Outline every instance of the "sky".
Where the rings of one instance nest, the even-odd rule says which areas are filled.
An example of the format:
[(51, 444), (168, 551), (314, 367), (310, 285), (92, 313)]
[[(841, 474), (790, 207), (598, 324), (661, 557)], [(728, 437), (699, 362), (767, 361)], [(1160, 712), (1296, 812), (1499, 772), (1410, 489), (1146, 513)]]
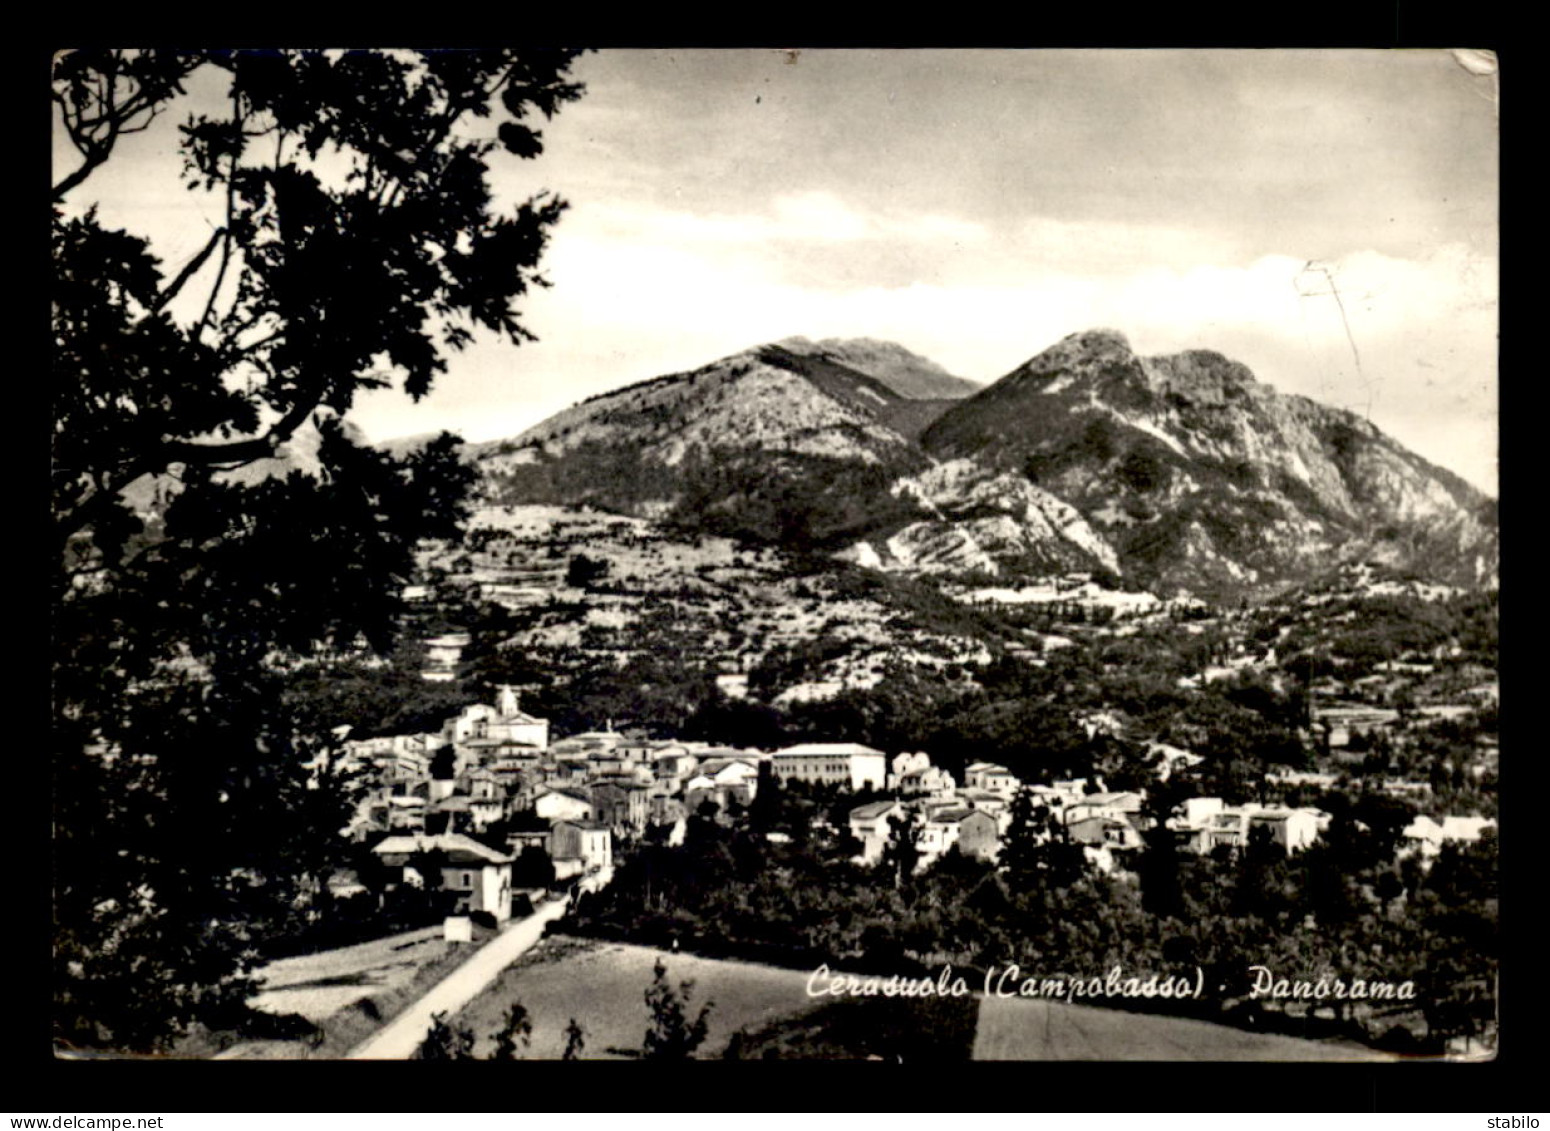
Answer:
[[(1262, 382), (1367, 415), (1384, 432), (1493, 495), (1497, 490), (1498, 133), (1494, 59), (1450, 51), (611, 50), (585, 55), (573, 69), (587, 92), (543, 127), (545, 151), (536, 161), (492, 157), (492, 180), (502, 207), (549, 189), (569, 201), (542, 263), (552, 285), (520, 303), (521, 322), (541, 340), (518, 347), (489, 339), (456, 356), (430, 396), (415, 405), (401, 393), (371, 393), (351, 416), (374, 440), (449, 428), (474, 441), (513, 435), (583, 398), (793, 335), (891, 339), (974, 381), (991, 382), (1066, 335), (1099, 326), (1121, 330), (1141, 354), (1212, 348), (1248, 365)], [(215, 208), (176, 188), (172, 135), (151, 130), (88, 182), (106, 217), (149, 232), (169, 265), (188, 261), (219, 219)]]

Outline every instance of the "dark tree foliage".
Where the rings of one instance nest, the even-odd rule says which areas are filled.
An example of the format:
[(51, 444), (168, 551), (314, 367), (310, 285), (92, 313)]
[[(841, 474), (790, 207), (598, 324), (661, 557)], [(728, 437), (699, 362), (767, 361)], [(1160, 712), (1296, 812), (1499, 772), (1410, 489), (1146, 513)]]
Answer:
[(553, 863), (547, 852), (541, 847), (534, 845), (527, 845), (513, 864), (513, 885), (521, 887), (549, 887), (555, 883), (555, 871)]
[(1010, 806), (1009, 821), (999, 859), (1010, 876), (1020, 881), (1037, 873), (1042, 834), (1047, 828), (1047, 814), (1039, 814), (1035, 795), (1029, 786), (1023, 785), (1014, 796)]
[(531, 1018), (525, 1007), (519, 1002), (513, 1002), (508, 1008), (502, 1027), (495, 1035), (495, 1048), (492, 1059), (501, 1060), (512, 1060), (519, 1059), (519, 1047), (524, 1051), (531, 1046), (532, 1026)]
[(894, 884), (901, 887), (909, 883), (919, 865), (922, 854), (921, 844), (924, 834), (924, 818), (919, 808), (912, 808), (901, 814), (896, 813), (888, 817), (887, 822), (889, 832), (879, 864), (879, 869), (889, 877)]
[(689, 1059), (708, 1036), (708, 1018), (714, 1003), (705, 1001), (691, 1022), (689, 1015), (693, 981), (683, 981), (676, 989), (668, 982), (666, 967), (659, 959), (654, 968), (652, 985), (645, 991), (645, 1000), (652, 1019), (651, 1026), (645, 1035), (642, 1056), (648, 1059)]
[(419, 1060), (463, 1060), (474, 1059), (475, 1034), (470, 1028), (455, 1029), (450, 1024), (446, 1013), (433, 1014), (432, 1024), (425, 1039), (411, 1058)]
[(573, 1016), (569, 1021), (565, 1030), (566, 1043), (562, 1055), (561, 1060), (574, 1060), (579, 1058), (585, 1047), (585, 1030)]
[[(488, 160), (500, 148), (525, 159), (541, 151), (532, 112), (550, 115), (581, 92), (564, 78), (576, 52), (495, 50), (421, 53), (74, 51), (54, 63), (56, 125), (80, 159), (56, 174), (53, 217), (53, 511), (58, 565), (52, 583), (56, 1038), (71, 1045), (150, 1050), (247, 995), (242, 974), (259, 938), (285, 931), (340, 856), (350, 796), (328, 769), (331, 723), (285, 693), (299, 667), (391, 647), (417, 542), (457, 534), (471, 477), (448, 434), (398, 459), (355, 442), (343, 420), (359, 392), (396, 384), (416, 400), (481, 328), (517, 344), (529, 338), (512, 303), (543, 279), (534, 272), (563, 202), (544, 193), (503, 214), (492, 208)], [(165, 114), (184, 119), (177, 135), (187, 191), (207, 197), (222, 217), (202, 249), (185, 264), (161, 264), (143, 236), (105, 225), (93, 201), (94, 173), (115, 161), (121, 140)], [(285, 461), (285, 443), (314, 437), (311, 471)]]
[(566, 572), (565, 581), (568, 586), (586, 588), (607, 577), (610, 568), (606, 561), (590, 558), (585, 555), (577, 554), (571, 560)]
[(449, 744), (439, 747), (430, 760), (429, 769), (432, 779), (441, 781), (452, 780), (456, 775), (456, 753), (454, 748)]

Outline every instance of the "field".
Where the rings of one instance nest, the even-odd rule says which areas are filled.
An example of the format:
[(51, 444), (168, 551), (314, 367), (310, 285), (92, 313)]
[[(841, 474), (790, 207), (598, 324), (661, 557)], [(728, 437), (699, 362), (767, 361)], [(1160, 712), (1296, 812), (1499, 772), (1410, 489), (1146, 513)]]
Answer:
[(245, 1040), (232, 1044), (229, 1037), (216, 1040), (214, 1049), (191, 1043), (179, 1053), (186, 1056), (217, 1055), (219, 1059), (329, 1059), (341, 1057), (417, 1000), (493, 936), (477, 928), (473, 945), (444, 942), (440, 925), (323, 953), (279, 960), (259, 972), (266, 988), (248, 1003), (258, 1010), (276, 1014), (299, 1013), (318, 1027), (313, 1040)]
[(665, 961), (671, 983), (693, 979), (690, 1018), (706, 1000), (713, 1002), (707, 1039), (697, 1056), (720, 1058), (735, 1041), (735, 1055), (747, 1058), (878, 1059), (931, 1062), (974, 1060), (1146, 1060), (1367, 1061), (1393, 1058), (1355, 1045), (1248, 1032), (1202, 1021), (1024, 999), (936, 998), (809, 998), (807, 972), (665, 952), (645, 947), (553, 936), (541, 943), (460, 1013), (453, 1024), (476, 1032), (475, 1056), (488, 1057), (509, 1004), (521, 1002), (533, 1024), (532, 1044), (522, 1055), (535, 1059), (557, 1059), (563, 1051), (565, 1026), (574, 1017), (585, 1030), (584, 1059), (621, 1059), (638, 1055), (650, 1020), (643, 998), (657, 960)]
[(438, 960), (454, 945), (443, 940), (440, 925), (321, 953), (276, 960), (257, 972), (264, 988), (250, 1003), (253, 1007), (276, 1014), (297, 1013), (316, 1023), (360, 999), (410, 983), (419, 969)]
[(676, 954), (628, 944), (600, 943), (554, 936), (539, 944), (458, 1015), (452, 1024), (473, 1029), (478, 1038), (475, 1056), (488, 1056), (508, 1005), (517, 1000), (528, 1010), (533, 1026), (532, 1045), (524, 1055), (536, 1059), (559, 1059), (564, 1047), (564, 1029), (574, 1017), (585, 1031), (584, 1059), (622, 1059), (638, 1054), (651, 1021), (643, 998), (659, 959), (665, 962), (671, 984), (694, 980), (689, 1015), (692, 1019), (703, 1002), (712, 1001), (708, 1037), (699, 1056), (719, 1056), (736, 1031), (758, 1029), (810, 1007), (804, 972)]
[(974, 1060), (1317, 1061), (1380, 1061), (1394, 1058), (1350, 1043), (1317, 1041), (1240, 1030), (1200, 1020), (1142, 1014), (1036, 999), (986, 998), (981, 1005), (973, 1050)]

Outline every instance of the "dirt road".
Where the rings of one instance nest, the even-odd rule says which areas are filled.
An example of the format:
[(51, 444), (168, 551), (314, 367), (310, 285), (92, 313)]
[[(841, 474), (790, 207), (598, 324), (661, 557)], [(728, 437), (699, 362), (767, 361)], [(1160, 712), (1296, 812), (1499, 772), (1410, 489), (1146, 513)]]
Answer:
[(543, 905), (535, 914), (511, 925), (389, 1023), (349, 1053), (347, 1059), (409, 1059), (422, 1042), (432, 1025), (433, 1015), (439, 1013), (454, 1014), (488, 986), (502, 970), (526, 951), (541, 937), (546, 925), (564, 914), (568, 901), (559, 900)]

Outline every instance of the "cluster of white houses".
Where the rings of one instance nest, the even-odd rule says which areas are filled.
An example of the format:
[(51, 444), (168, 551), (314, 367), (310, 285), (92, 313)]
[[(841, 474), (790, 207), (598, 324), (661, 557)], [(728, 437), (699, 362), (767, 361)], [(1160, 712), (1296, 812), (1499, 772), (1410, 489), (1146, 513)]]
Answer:
[[(370, 770), (372, 784), (349, 831), (357, 840), (382, 838), (373, 850), (388, 867), (404, 868), (407, 882), (423, 882), (409, 860), (430, 852), (443, 862), (442, 885), (464, 894), (459, 910), (490, 912), (501, 920), (509, 915), (513, 863), (524, 850), (541, 849), (561, 879), (610, 867), (615, 836), (640, 834), (648, 825), (667, 826), (669, 844), (682, 839), (686, 817), (711, 802), (718, 812), (733, 813), (753, 802), (763, 762), (776, 779), (882, 791), (887, 786), (885, 754), (850, 743), (801, 744), (773, 753), (701, 743), (634, 739), (609, 729), (550, 740), (549, 723), (522, 710), (516, 690), (502, 686), (495, 705), (471, 704), (433, 733), (395, 735), (346, 742), (346, 765)], [(491, 832), (506, 842), (504, 854), (488, 846)]]
[[(687, 814), (704, 812), (706, 803), (733, 817), (755, 799), (762, 766), (778, 782), (798, 781), (890, 795), (853, 808), (848, 821), (863, 863), (879, 859), (898, 821), (917, 822), (920, 868), (951, 849), (994, 861), (1010, 826), (1013, 797), (1026, 786), (1004, 766), (979, 761), (966, 766), (962, 784), (923, 753), (888, 755), (855, 743), (812, 743), (769, 752), (688, 742), (635, 739), (607, 729), (550, 741), (548, 721), (523, 712), (514, 689), (502, 687), (496, 705), (469, 705), (435, 733), (391, 736), (347, 743), (348, 757), (356, 766), (370, 767), (374, 783), (350, 831), (360, 839), (380, 839), (373, 849), (386, 865), (414, 871), (410, 859), (437, 852), (444, 886), (463, 894), (462, 909), (509, 917), (513, 863), (524, 851), (542, 851), (561, 880), (611, 866), (615, 836), (637, 836), (649, 826), (668, 826), (668, 843), (680, 842)], [(1036, 805), (1047, 807), (1052, 828), (1081, 846), (1095, 865), (1108, 871), (1141, 846), (1147, 824), (1140, 791), (1106, 791), (1099, 780), (1073, 779), (1026, 784)], [(1329, 815), (1317, 809), (1225, 804), (1220, 798), (1196, 797), (1182, 802), (1167, 821), (1184, 847), (1202, 853), (1246, 846), (1261, 827), (1289, 854), (1311, 845), (1328, 825)], [(1406, 833), (1407, 845), (1429, 857), (1445, 840), (1476, 840), (1492, 822), (1450, 817), (1440, 824), (1421, 817)], [(1164, 763), (1184, 753), (1162, 747)], [(489, 847), (492, 832), (506, 852)]]

